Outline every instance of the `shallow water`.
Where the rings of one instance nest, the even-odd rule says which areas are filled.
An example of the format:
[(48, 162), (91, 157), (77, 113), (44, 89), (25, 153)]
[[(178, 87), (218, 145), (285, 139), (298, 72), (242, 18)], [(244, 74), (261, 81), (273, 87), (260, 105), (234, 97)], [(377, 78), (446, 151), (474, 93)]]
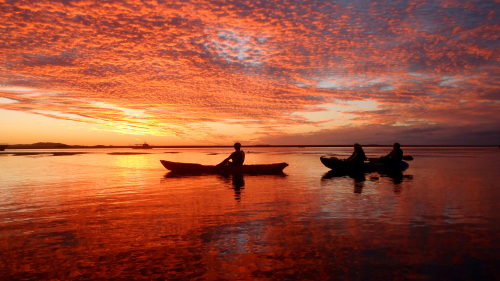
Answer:
[[(118, 155), (132, 149), (74, 150), (85, 154), (66, 156), (33, 155), (29, 156), (0, 156), (0, 280), (38, 279), (81, 280), (109, 279), (228, 280), (244, 279), (353, 280), (410, 279), (489, 280), (500, 279), (500, 148), (403, 148), (406, 155), (413, 155), (416, 159), (409, 162), (410, 168), (401, 175), (391, 177), (373, 172), (362, 177), (331, 176), (318, 159), (323, 155), (346, 157), (352, 152), (352, 148), (248, 148), (245, 164), (288, 162), (283, 175), (241, 176), (204, 175), (188, 176), (172, 175), (160, 165), (159, 159), (207, 164), (219, 163), (232, 149), (157, 149), (141, 151), (149, 154), (133, 155)], [(366, 156), (375, 157), (388, 153), (389, 148), (365, 148)]]

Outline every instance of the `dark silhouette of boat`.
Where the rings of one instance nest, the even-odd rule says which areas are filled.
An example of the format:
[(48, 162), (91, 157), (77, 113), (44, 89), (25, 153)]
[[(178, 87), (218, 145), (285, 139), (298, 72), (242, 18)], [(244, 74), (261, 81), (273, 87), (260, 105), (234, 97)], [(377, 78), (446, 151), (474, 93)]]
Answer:
[(262, 164), (253, 165), (231, 166), (226, 166), (204, 165), (199, 164), (195, 163), (185, 163), (173, 162), (164, 160), (160, 160), (163, 166), (167, 169), (177, 173), (201, 173), (224, 174), (272, 174), (281, 173), (284, 168), (289, 165), (286, 163)]
[(145, 141), (144, 144), (140, 145), (142, 144), (138, 144), (135, 146), (131, 148), (135, 149), (152, 149), (153, 147), (148, 144)]
[(338, 158), (330, 158), (322, 156), (320, 159), (323, 164), (327, 167), (331, 169), (342, 173), (363, 172), (369, 172), (374, 171), (387, 173), (388, 172), (401, 172), (405, 170), (409, 167), (408, 163), (404, 161), (400, 161), (388, 163), (372, 162), (367, 162), (359, 163), (337, 159)]

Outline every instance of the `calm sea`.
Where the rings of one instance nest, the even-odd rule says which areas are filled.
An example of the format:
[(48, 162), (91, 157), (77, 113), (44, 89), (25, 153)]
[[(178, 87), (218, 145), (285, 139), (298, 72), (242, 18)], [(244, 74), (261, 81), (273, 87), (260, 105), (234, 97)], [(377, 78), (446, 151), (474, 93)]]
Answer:
[[(492, 280), (500, 278), (500, 148), (403, 148), (405, 155), (414, 155), (409, 168), (401, 175), (391, 177), (372, 172), (364, 177), (332, 176), (319, 160), (322, 155), (347, 157), (353, 148), (245, 148), (247, 164), (288, 162), (283, 175), (247, 175), (240, 177), (216, 175), (176, 176), (168, 173), (158, 160), (215, 164), (231, 153), (233, 149), (162, 149), (144, 150), (144, 155), (111, 155), (112, 152), (141, 152), (130, 149), (78, 150), (87, 154), (67, 156), (0, 156), (0, 280), (101, 280), (105, 279), (142, 280), (238, 280), (247, 279), (270, 280)], [(370, 158), (387, 154), (391, 148), (364, 148)]]

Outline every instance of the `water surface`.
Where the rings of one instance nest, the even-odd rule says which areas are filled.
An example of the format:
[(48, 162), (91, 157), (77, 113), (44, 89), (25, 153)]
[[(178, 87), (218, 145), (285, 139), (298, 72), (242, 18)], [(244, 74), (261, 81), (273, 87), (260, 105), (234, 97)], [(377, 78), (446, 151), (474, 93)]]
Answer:
[[(68, 279), (221, 280), (253, 279), (270, 280), (357, 280), (406, 279), (491, 280), (500, 278), (500, 150), (496, 148), (403, 148), (406, 155), (412, 155), (416, 158), (402, 175), (382, 175), (374, 173), (354, 177), (333, 175), (318, 161), (321, 155), (348, 157), (352, 148), (246, 148), (246, 164), (288, 162), (283, 175), (173, 175), (162, 167), (159, 159), (216, 165), (231, 153), (231, 149), (157, 149), (140, 151), (125, 149), (75, 150), (86, 154), (56, 156), (42, 155), (20, 156), (1, 155), (0, 162), (0, 280)], [(368, 158), (389, 153), (389, 148), (365, 148)], [(132, 156), (129, 152), (147, 152)]]

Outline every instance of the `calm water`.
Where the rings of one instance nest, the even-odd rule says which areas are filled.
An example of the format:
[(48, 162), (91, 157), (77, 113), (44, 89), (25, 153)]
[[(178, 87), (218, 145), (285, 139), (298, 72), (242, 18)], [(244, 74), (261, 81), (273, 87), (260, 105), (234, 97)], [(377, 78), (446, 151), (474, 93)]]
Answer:
[[(251, 176), (237, 177), (216, 175), (174, 176), (161, 166), (159, 159), (207, 164), (219, 163), (232, 149), (185, 149), (177, 150), (155, 149), (144, 155), (109, 155), (110, 152), (138, 152), (130, 149), (84, 150), (87, 154), (68, 156), (0, 156), (0, 280), (48, 279), (53, 280), (127, 279), (146, 280), (225, 280), (250, 279), (273, 280), (408, 280), (491, 280), (500, 278), (500, 148), (403, 148), (406, 155), (412, 155), (416, 158), (402, 176), (392, 177), (371, 173), (362, 178), (332, 177), (318, 159), (321, 155), (348, 156), (352, 148), (250, 148), (246, 158), (246, 164), (285, 162), (289, 163), (284, 175)], [(390, 148), (365, 148), (368, 157), (380, 156), (389, 152)]]

